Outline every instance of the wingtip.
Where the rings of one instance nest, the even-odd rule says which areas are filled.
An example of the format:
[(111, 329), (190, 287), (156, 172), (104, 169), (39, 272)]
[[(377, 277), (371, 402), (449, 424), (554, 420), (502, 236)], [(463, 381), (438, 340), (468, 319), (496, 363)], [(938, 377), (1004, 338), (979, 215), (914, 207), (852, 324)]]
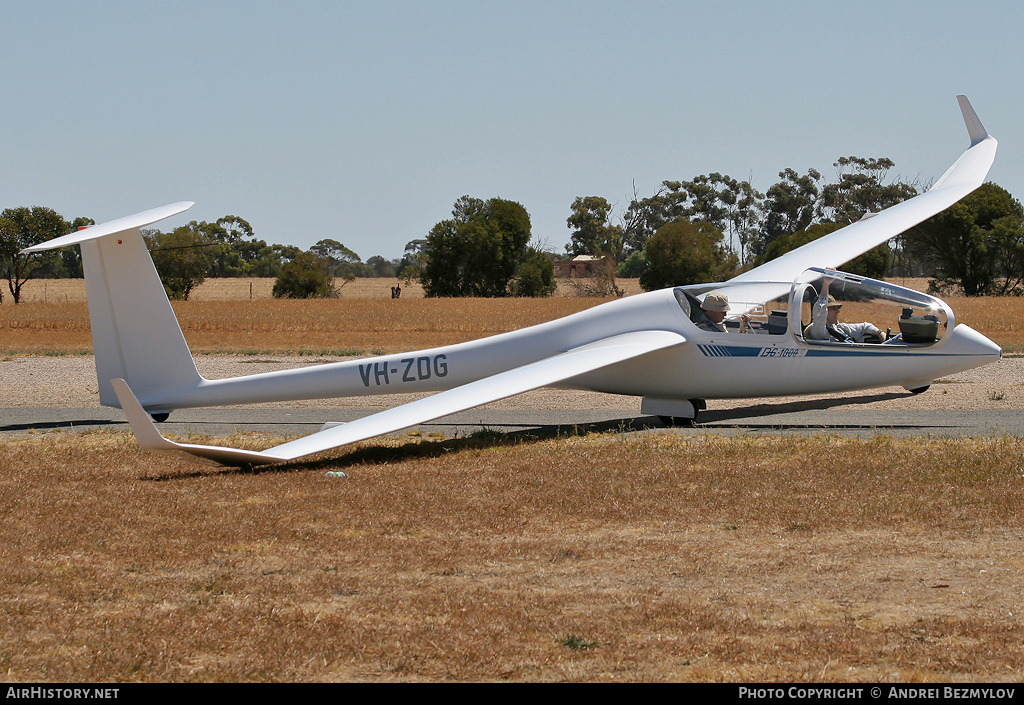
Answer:
[(143, 408), (124, 379), (117, 378), (110, 381), (112, 387), (125, 414), (130, 427), (141, 447), (148, 450), (168, 450), (173, 449), (175, 444), (165, 439), (156, 427), (151, 418)]
[(989, 134), (980, 120), (967, 97), (964, 95), (958, 95), (957, 98), (971, 141), (971, 147), (990, 137)]
[(289, 459), (272, 454), (222, 447), (180, 443), (176, 443), (163, 437), (124, 379), (111, 379), (111, 384), (126, 415), (129, 425), (141, 448), (151, 451), (175, 451), (211, 460), (220, 464), (230, 466), (262, 465), (282, 462)]

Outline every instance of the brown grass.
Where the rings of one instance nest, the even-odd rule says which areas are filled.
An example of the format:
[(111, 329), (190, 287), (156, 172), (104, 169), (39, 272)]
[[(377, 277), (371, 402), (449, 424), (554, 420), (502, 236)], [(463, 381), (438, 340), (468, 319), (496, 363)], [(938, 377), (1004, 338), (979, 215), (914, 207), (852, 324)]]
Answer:
[[(207, 280), (193, 291), (191, 301), (218, 301), (271, 300), (274, 278), (218, 278)], [(29, 280), (24, 286), (22, 294), (23, 303), (43, 303), (60, 304), (86, 301), (84, 279), (69, 279), (47, 280)], [(359, 278), (339, 289), (341, 297), (357, 299), (368, 298), (391, 299), (391, 287), (401, 283), (403, 299), (423, 297), (423, 288), (417, 283), (405, 284), (391, 278)], [(629, 295), (641, 292), (638, 279), (618, 279), (615, 283)], [(555, 297), (575, 297), (574, 288), (565, 280), (560, 280)], [(13, 305), (9, 296), (5, 296), (2, 306)]]
[[(330, 300), (274, 300), (270, 295), (273, 279), (216, 279), (200, 285), (191, 301), (173, 303), (188, 344), (196, 354), (232, 352), (301, 354), (395, 352), (444, 345), (517, 329), (561, 317), (602, 303), (605, 299), (558, 296), (546, 299), (424, 299), (419, 286), (404, 287), (401, 300), (389, 298), (394, 279), (360, 279), (343, 289), (341, 298)], [(53, 280), (28, 283), (35, 286), (20, 305), (0, 305), (0, 354), (84, 354), (93, 350), (83, 280)], [(634, 280), (626, 280), (626, 289), (640, 291)], [(251, 282), (255, 299), (247, 298)]]
[[(125, 436), (99, 433), (14, 440), (0, 445), (0, 581), (0, 666), (7, 681), (340, 680), (1019, 681), (1024, 673), (1021, 463), (1024, 442), (1018, 439), (953, 441), (847, 440), (832, 437), (730, 439), (665, 435), (597, 435), (513, 443), (500, 437), (433, 443), (380, 440), (335, 459), (254, 472), (200, 468), (191, 462), (142, 452)], [(348, 480), (324, 477), (343, 469)]]
[[(174, 302), (174, 309), (189, 345), (195, 354), (230, 352), (312, 354), (361, 354), (373, 351), (396, 352), (460, 342), (540, 323), (591, 307), (603, 300), (572, 298), (530, 299), (351, 299), (324, 300), (200, 301)], [(70, 354), (91, 352), (92, 343), (87, 310), (85, 303), (49, 304), (39, 303), (0, 308), (0, 354)]]
[[(508, 331), (547, 321), (602, 303), (605, 299), (558, 296), (546, 299), (426, 299), (406, 286), (401, 300), (391, 300), (389, 292), (393, 279), (357, 280), (338, 300), (280, 301), (269, 296), (272, 279), (252, 280), (211, 280), (199, 287), (193, 300), (173, 304), (190, 346), (196, 354), (227, 352), (297, 354), (396, 352), (444, 345)], [(82, 280), (54, 280), (43, 282), (44, 290), (33, 289), (24, 304), (0, 306), (0, 354), (78, 354), (91, 352), (92, 344)], [(1009, 352), (1024, 352), (1024, 305), (1024, 297), (999, 298), (958, 298), (948, 300), (959, 320), (981, 331)], [(633, 279), (623, 285), (632, 294), (639, 290)], [(248, 283), (253, 282), (256, 299), (248, 300)], [(885, 321), (873, 321), (884, 328)]]
[[(518, 442), (499, 435), (421, 443), (410, 439), (379, 439), (318, 461), (251, 472), (211, 468), (175, 457), (141, 452), (130, 435), (114, 433), (53, 434), (3, 440), (0, 448), (0, 671), (5, 681), (338, 681), (342, 680), (795, 681), (1019, 681), (1024, 675), (1023, 560), (1024, 442), (1019, 439), (917, 440), (766, 437), (733, 439), (666, 434), (590, 435)], [(433, 300), (350, 295), (333, 302), (295, 302), (204, 297), (175, 306), (191, 345), (199, 351), (395, 350), (438, 345), (529, 325), (599, 303), (595, 300)], [(85, 304), (68, 293), (62, 302), (51, 281), (44, 302), (0, 307), (0, 353), (91, 351)], [(950, 300), (959, 317), (1005, 346), (1024, 346), (1016, 323), (1024, 309), (1019, 299)], [(216, 440), (237, 447), (266, 447), (274, 440), (250, 436)], [(325, 477), (340, 469), (349, 479)]]

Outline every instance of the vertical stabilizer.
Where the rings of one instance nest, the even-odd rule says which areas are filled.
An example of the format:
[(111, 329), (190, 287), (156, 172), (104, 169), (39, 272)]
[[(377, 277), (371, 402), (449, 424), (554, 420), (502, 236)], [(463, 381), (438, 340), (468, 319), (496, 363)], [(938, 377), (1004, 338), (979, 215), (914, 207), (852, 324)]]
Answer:
[(109, 380), (120, 378), (127, 380), (144, 400), (162, 389), (198, 383), (199, 377), (193, 359), (139, 230), (135, 229), (96, 240), (81, 243), (81, 249), (101, 404), (109, 406), (121, 406)]
[(161, 390), (197, 385), (201, 380), (188, 347), (142, 236), (141, 227), (183, 211), (193, 204), (179, 203), (96, 226), (29, 248), (31, 252), (79, 243), (81, 249), (101, 404), (120, 408), (120, 403), (110, 383), (112, 379), (126, 379), (143, 403), (157, 411)]

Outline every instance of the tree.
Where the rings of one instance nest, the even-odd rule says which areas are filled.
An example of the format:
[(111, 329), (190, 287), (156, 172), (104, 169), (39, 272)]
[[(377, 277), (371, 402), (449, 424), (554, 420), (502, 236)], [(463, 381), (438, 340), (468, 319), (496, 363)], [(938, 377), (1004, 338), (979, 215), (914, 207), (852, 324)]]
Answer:
[(738, 256), (741, 263), (747, 263), (752, 248), (758, 240), (758, 228), (762, 213), (764, 195), (754, 189), (748, 181), (739, 181), (727, 176), (723, 178), (723, 187), (718, 194), (725, 208), (725, 231), (729, 238), (730, 243), (738, 243)]
[(781, 235), (790, 234), (806, 229), (814, 222), (820, 190), (818, 186), (821, 176), (818, 171), (811, 169), (802, 176), (792, 169), (788, 168), (778, 173), (781, 180), (767, 189), (764, 204), (764, 216), (761, 226), (760, 237), (753, 243), (752, 254), (757, 255), (764, 254), (771, 242)]
[(231, 253), (238, 256), (237, 266), (231, 270), (238, 273), (227, 272), (227, 276), (276, 277), (279, 273), (282, 266), (293, 259), (300, 250), (297, 246), (275, 244), (269, 245), (263, 240), (247, 240), (236, 243), (231, 246)]
[(905, 241), (908, 247), (933, 264), (935, 276), (930, 287), (941, 292), (960, 287), (966, 296), (999, 295), (1021, 292), (1021, 286), (1024, 281), (1024, 207), (1003, 188), (988, 182), (948, 209), (906, 232)]
[(356, 276), (364, 273), (359, 255), (341, 243), (333, 239), (322, 239), (312, 246), (309, 251), (315, 255), (328, 261), (329, 265), (329, 271), (336, 276)]
[[(696, 176), (688, 181), (664, 181), (653, 196), (641, 199), (634, 190), (634, 197), (623, 217), (621, 252), (626, 257), (643, 249), (645, 242), (665, 224), (683, 220), (709, 223), (726, 235), (725, 247), (737, 254), (741, 263), (763, 260), (770, 244), (780, 236), (790, 236), (822, 222), (852, 223), (868, 212), (876, 212), (914, 196), (918, 191), (916, 184), (886, 178), (895, 164), (890, 158), (840, 157), (834, 164), (837, 170), (837, 183), (823, 185), (821, 173), (812, 168), (802, 175), (789, 167), (779, 172), (779, 180), (762, 195), (748, 182), (715, 172)], [(886, 254), (880, 249), (876, 256)]]
[(147, 246), (150, 250), (153, 261), (169, 298), (177, 300), (187, 300), (194, 288), (203, 282), (216, 257), (218, 249), (217, 244), (207, 237), (195, 221), (188, 225), (179, 227), (169, 233), (162, 233), (157, 230), (147, 230), (143, 232)]
[(211, 264), (207, 275), (213, 277), (233, 277), (249, 275), (250, 260), (246, 256), (266, 243), (255, 239), (251, 225), (243, 218), (233, 215), (225, 215), (213, 223), (192, 221), (186, 226), (210, 245)]
[(618, 265), (615, 272), (617, 277), (624, 278), (639, 278), (649, 266), (644, 250), (638, 250), (629, 255), (623, 262)]
[(610, 225), (609, 220), (611, 206), (606, 199), (596, 196), (576, 197), (571, 207), (573, 213), (567, 220), (567, 225), (573, 232), (567, 250), (571, 255), (606, 255), (617, 261), (623, 257), (623, 227)]
[[(818, 218), (824, 222), (833, 222), (843, 225), (856, 222), (869, 213), (875, 213), (913, 197), (918, 193), (917, 185), (897, 179), (886, 184), (886, 175), (895, 163), (889, 158), (863, 158), (851, 156), (839, 158), (834, 164), (837, 170), (838, 182), (823, 187), (818, 202)], [(898, 251), (902, 255), (902, 236), (897, 236), (894, 248), (887, 245), (875, 248), (843, 267), (848, 271), (879, 279), (891, 270)]]
[(745, 261), (747, 248), (756, 238), (761, 206), (764, 197), (746, 181), (739, 181), (729, 176), (716, 173), (696, 176), (691, 181), (665, 182), (666, 187), (685, 195), (685, 206), (681, 207), (682, 216), (693, 222), (703, 222), (713, 225), (728, 236), (728, 248), (739, 255), (740, 261)]
[[(57, 253), (60, 258), (59, 266), (55, 267), (49, 274), (56, 278), (82, 278), (84, 274), (80, 248), (76, 246), (59, 248)], [(93, 219), (79, 216), (69, 223), (69, 232), (73, 232), (96, 224)]]
[(396, 276), (396, 272), (395, 267), (392, 262), (379, 255), (374, 255), (366, 260), (365, 265), (370, 269), (370, 276), (378, 278), (392, 278)]
[(426, 296), (472, 296), (493, 297), (510, 295), (509, 285), (526, 253), (526, 248), (531, 236), (529, 215), (523, 205), (496, 197), (486, 201), (465, 196), (455, 202), (452, 219), (437, 223), (432, 229), (423, 250), (425, 261), (420, 277)]
[(525, 257), (521, 263), (516, 277), (510, 285), (512, 295), (520, 297), (547, 297), (554, 293), (557, 288), (557, 282), (554, 275), (554, 265), (552, 256), (532, 247), (528, 247)]
[(680, 197), (680, 203), (685, 203), (681, 215), (692, 222), (702, 222), (712, 225), (720, 230), (724, 230), (727, 212), (720, 199), (717, 185), (723, 182), (724, 178), (718, 172), (708, 175), (698, 175), (690, 181), (664, 182), (671, 191), (679, 193)]
[(271, 292), (274, 298), (334, 298), (338, 296), (330, 270), (330, 261), (311, 252), (298, 252), (293, 260), (282, 266)]
[(656, 195), (646, 199), (634, 198), (626, 214), (623, 238), (625, 254), (630, 254), (642, 250), (645, 242), (664, 224), (685, 219), (694, 222), (707, 222), (728, 235), (730, 249), (738, 250), (741, 261), (746, 261), (747, 251), (757, 239), (763, 196), (746, 181), (742, 181), (716, 172), (708, 175), (699, 175), (688, 181), (664, 181)]
[(918, 191), (915, 185), (898, 180), (885, 184), (884, 180), (889, 170), (895, 165), (889, 158), (863, 158), (851, 156), (839, 158), (835, 164), (839, 180), (822, 188), (818, 202), (818, 216), (822, 221), (849, 224), (861, 219), (866, 213), (875, 213), (917, 195)]
[(250, 224), (244, 219), (238, 216), (232, 215), (226, 215), (216, 221), (219, 231), (219, 235), (218, 239), (231, 244), (239, 242), (245, 238), (254, 239), (254, 232)]
[(426, 264), (426, 257), (425, 250), (428, 240), (420, 238), (411, 241), (406, 244), (403, 257), (396, 263), (395, 270), (396, 276), (403, 280), (408, 284), (413, 281), (419, 281), (422, 272)]
[(679, 189), (681, 182), (664, 181), (659, 190), (652, 196), (640, 200), (634, 190), (634, 198), (625, 214), (624, 239), (624, 250), (627, 255), (644, 249), (647, 241), (666, 223), (685, 218), (685, 208), (684, 203), (686, 194)]
[(8, 280), (8, 287), (15, 303), (20, 303), (22, 287), (27, 280), (55, 266), (61, 261), (59, 255), (49, 252), (23, 254), (20, 250), (65, 235), (69, 230), (68, 223), (53, 210), (45, 207), (35, 206), (5, 209), (0, 215), (0, 272)]
[(719, 229), (706, 223), (681, 221), (665, 224), (646, 242), (645, 253), (650, 267), (640, 275), (640, 285), (646, 291), (685, 284), (722, 281), (733, 276), (738, 266), (738, 257), (722, 246), (723, 236)]

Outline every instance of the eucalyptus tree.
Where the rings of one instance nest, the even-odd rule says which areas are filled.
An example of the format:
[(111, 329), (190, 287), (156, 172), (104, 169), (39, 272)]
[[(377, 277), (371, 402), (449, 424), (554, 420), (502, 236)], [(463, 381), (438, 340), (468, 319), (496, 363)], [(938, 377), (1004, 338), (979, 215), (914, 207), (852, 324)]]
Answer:
[(32, 277), (41, 275), (61, 262), (60, 256), (50, 252), (24, 254), (20, 250), (69, 233), (69, 224), (53, 209), (39, 206), (7, 208), (0, 215), (0, 271), (8, 283), (8, 288), (15, 304), (20, 303), (23, 285)]

